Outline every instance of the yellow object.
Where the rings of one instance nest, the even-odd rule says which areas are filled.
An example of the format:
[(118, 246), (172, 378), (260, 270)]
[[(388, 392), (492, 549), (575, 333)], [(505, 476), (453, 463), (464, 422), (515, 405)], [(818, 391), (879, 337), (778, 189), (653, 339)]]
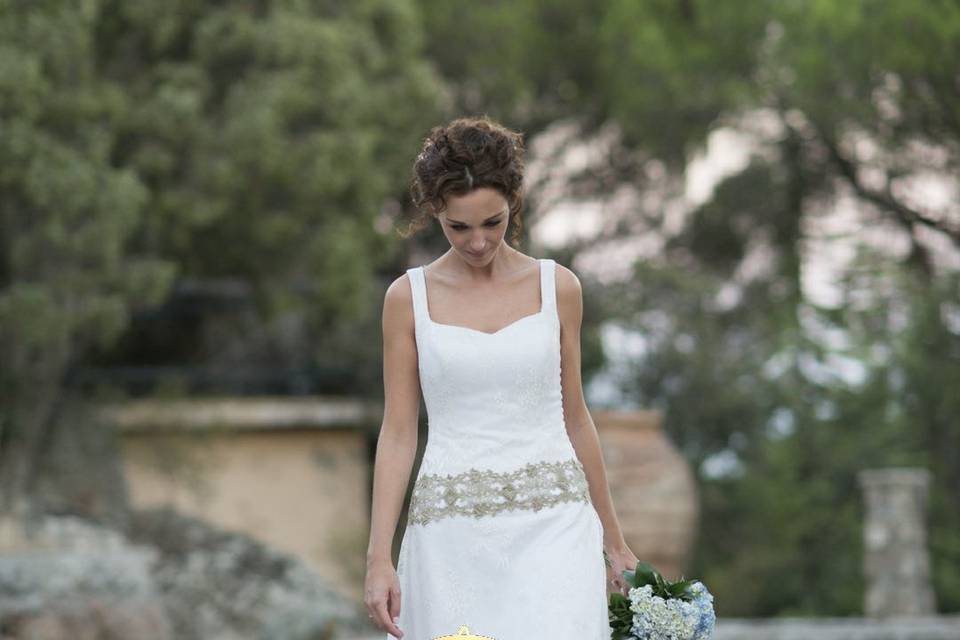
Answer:
[(496, 640), (488, 636), (483, 636), (470, 634), (467, 626), (462, 624), (457, 633), (458, 634), (436, 637), (432, 640)]

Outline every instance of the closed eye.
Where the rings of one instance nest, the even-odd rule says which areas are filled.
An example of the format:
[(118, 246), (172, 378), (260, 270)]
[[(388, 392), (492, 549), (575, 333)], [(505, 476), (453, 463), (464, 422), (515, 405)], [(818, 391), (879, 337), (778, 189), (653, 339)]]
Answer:
[[(483, 226), (492, 227), (499, 225), (502, 220), (503, 219), (499, 219), (494, 221), (489, 221)], [(461, 231), (467, 228), (466, 226), (462, 225), (451, 225), (451, 228), (458, 231)]]

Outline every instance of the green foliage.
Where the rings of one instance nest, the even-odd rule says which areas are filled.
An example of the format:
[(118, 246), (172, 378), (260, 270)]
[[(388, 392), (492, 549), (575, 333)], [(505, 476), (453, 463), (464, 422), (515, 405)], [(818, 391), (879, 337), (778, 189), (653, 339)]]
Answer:
[[(134, 167), (152, 187), (148, 219), (137, 240), (174, 258), (193, 276), (244, 276), (259, 286), (265, 301), (294, 282), (306, 283), (305, 292), (286, 297), (328, 318), (335, 309), (355, 309), (366, 297), (372, 269), (386, 242), (373, 228), (385, 197), (403, 187), (411, 151), (433, 118), (432, 100), (438, 86), (418, 52), (419, 33), (415, 13), (402, 2), (351, 2), (336, 11), (300, 3), (275, 2), (253, 12), (243, 3), (229, 3), (213, 8), (202, 2), (184, 3), (179, 12), (169, 12), (161, 5), (113, 2), (104, 7), (105, 22), (99, 58), (107, 74), (128, 89), (132, 106), (121, 125), (123, 140), (115, 151), (118, 162)], [(344, 252), (358, 268), (342, 270)]]
[(315, 327), (328, 329), (367, 314), (375, 304), (372, 273), (392, 240), (375, 226), (385, 199), (404, 190), (411, 151), (435, 118), (434, 97), (442, 87), (422, 57), (418, 15), (409, 3), (367, 0), (336, 5), (280, 1), (267, 3), (179, 1), (173, 4), (108, 0), (73, 3), (0, 1), (0, 300), (0, 394), (4, 488), (16, 495), (31, 481), (56, 416), (39, 408), (34, 389), (57, 393), (63, 381), (97, 349), (109, 349), (126, 329), (132, 312), (164, 302), (176, 279), (235, 278), (253, 284), (262, 320), (300, 308)]
[(622, 594), (618, 592), (614, 592), (610, 594), (608, 602), (608, 619), (611, 629), (611, 637), (615, 640), (621, 640), (629, 638), (631, 633), (633, 613), (630, 609), (630, 600)]
[(679, 599), (691, 602), (697, 596), (689, 590), (695, 581), (682, 579), (671, 581), (667, 580), (649, 564), (639, 561), (634, 571), (623, 571), (624, 578), (632, 589), (650, 584), (653, 594), (664, 599)]
[(0, 505), (11, 508), (34, 477), (47, 423), (54, 419), (61, 379), (89, 348), (112, 343), (125, 329), (132, 308), (155, 303), (165, 295), (176, 272), (176, 265), (161, 257), (128, 251), (128, 243), (143, 218), (148, 191), (134, 170), (114, 165), (110, 156), (123, 99), (115, 87), (99, 75), (93, 55), (96, 4), (24, 3), (10, 1), (0, 4), (0, 236), (0, 445)]
[[(20, 3), (5, 3), (0, 14), (0, 40), (7, 52), (0, 67), (0, 108), (3, 142), (0, 148), (0, 220), (3, 262), (0, 271), (4, 287), (0, 292), (0, 324), (3, 328), (5, 363), (19, 363), (29, 369), (27, 352), (54, 344), (67, 351), (89, 344), (108, 344), (125, 328), (130, 306), (155, 302), (165, 294), (176, 268), (166, 259), (130, 254), (125, 246), (142, 218), (147, 192), (137, 174), (127, 168), (113, 166), (109, 158), (119, 98), (114, 88), (97, 75), (92, 55), (92, 14), (88, 7), (44, 12)], [(9, 390), (19, 376), (12, 376), (3, 387)], [(15, 365), (2, 371), (12, 375)]]
[(610, 115), (620, 123), (629, 144), (639, 146), (679, 170), (694, 149), (700, 146), (721, 115), (751, 104), (755, 91), (752, 76), (757, 66), (760, 47), (770, 15), (767, 2), (652, 1), (611, 0), (597, 31), (598, 54), (596, 70)]
[[(275, 2), (253, 11), (247, 3), (209, 4), (184, 0), (173, 7), (158, 3), (89, 2), (72, 9), (58, 3), (4, 2), (0, 22), (4, 52), (0, 69), (4, 143), (0, 160), (7, 284), (10, 308), (20, 308), (20, 296), (40, 301), (45, 295), (19, 291), (20, 283), (50, 277), (49, 284), (85, 301), (78, 320), (102, 334), (100, 342), (108, 343), (125, 324), (125, 295), (137, 296), (144, 305), (162, 300), (174, 274), (195, 277), (243, 275), (258, 283), (286, 290), (291, 280), (309, 282), (309, 295), (297, 302), (316, 307), (323, 318), (339, 307), (356, 312), (385, 239), (372, 228), (385, 196), (403, 188), (410, 151), (432, 119), (431, 105), (438, 86), (418, 51), (421, 44), (416, 14), (410, 5), (393, 2), (356, 2), (336, 11), (290, 2)], [(89, 275), (74, 274), (63, 267), (83, 264)], [(108, 288), (100, 303), (94, 290)], [(346, 261), (359, 268), (342, 269)]]

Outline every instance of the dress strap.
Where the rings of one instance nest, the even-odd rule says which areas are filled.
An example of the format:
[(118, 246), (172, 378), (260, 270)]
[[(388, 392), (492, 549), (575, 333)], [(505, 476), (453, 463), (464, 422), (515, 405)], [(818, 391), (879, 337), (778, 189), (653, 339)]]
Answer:
[(556, 310), (555, 266), (555, 260), (546, 258), (540, 259), (541, 291), (544, 311), (552, 310)]
[(418, 328), (425, 327), (427, 323), (427, 313), (426, 290), (423, 270), (422, 266), (408, 268), (406, 271), (411, 284), (415, 326)]

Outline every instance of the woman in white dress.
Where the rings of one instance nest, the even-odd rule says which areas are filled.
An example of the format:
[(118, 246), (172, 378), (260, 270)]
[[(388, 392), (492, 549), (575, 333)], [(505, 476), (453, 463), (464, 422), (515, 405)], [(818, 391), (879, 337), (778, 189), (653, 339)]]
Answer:
[[(411, 193), (423, 216), (414, 224), (438, 220), (451, 249), (429, 264), (410, 268), (386, 290), (383, 315), (385, 412), (377, 446), (364, 599), (371, 620), (391, 638), (430, 640), (468, 628), (470, 633), (499, 640), (609, 640), (608, 589), (628, 593), (621, 571), (634, 568), (638, 560), (625, 543), (613, 508), (595, 426), (584, 403), (580, 372), (581, 287), (575, 273), (551, 260), (528, 257), (504, 242), (508, 226), (513, 225), (513, 244), (519, 238), (524, 148), (521, 135), (485, 117), (459, 119), (431, 130), (414, 165)], [(427, 408), (428, 440), (414, 486), (396, 568), (392, 561), (391, 544), (415, 459), (420, 392)]]

